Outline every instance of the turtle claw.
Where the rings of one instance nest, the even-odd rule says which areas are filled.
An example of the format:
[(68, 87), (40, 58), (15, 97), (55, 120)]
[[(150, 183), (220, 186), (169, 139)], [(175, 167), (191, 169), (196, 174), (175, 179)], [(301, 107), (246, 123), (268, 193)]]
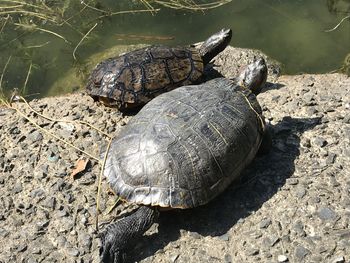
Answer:
[(133, 245), (144, 233), (153, 224), (154, 220), (158, 215), (157, 210), (151, 207), (141, 206), (133, 213), (118, 220), (114, 223), (108, 225), (104, 231), (98, 235), (101, 241), (101, 246), (99, 251), (101, 260), (101, 262), (106, 263), (121, 263), (125, 262), (126, 256), (126, 251), (132, 247)]
[(109, 233), (107, 228), (105, 231), (98, 235), (101, 241), (101, 246), (99, 250), (100, 257), (102, 263), (123, 263), (125, 260), (125, 253), (122, 253), (115, 244), (117, 244), (115, 238), (116, 240), (116, 236), (112, 233)]

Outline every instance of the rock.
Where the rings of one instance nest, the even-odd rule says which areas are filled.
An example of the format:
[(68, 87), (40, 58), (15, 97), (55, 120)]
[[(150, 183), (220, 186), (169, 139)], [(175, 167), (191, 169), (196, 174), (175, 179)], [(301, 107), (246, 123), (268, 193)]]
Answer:
[(288, 257), (284, 255), (278, 255), (278, 259), (277, 257), (278, 262), (287, 262), (288, 261)]
[(267, 218), (264, 219), (260, 222), (259, 227), (262, 229), (267, 228), (271, 223), (271, 219)]
[(345, 261), (345, 260), (344, 256), (336, 256), (338, 257), (334, 258), (335, 259), (331, 262), (336, 263), (344, 263)]
[(12, 190), (13, 195), (14, 194), (17, 194), (21, 192), (22, 192), (23, 188), (21, 182), (20, 184), (19, 182), (15, 184)]
[(306, 189), (303, 187), (298, 187), (296, 191), (296, 195), (298, 198), (299, 199), (303, 198), (306, 194)]
[(224, 233), (226, 234), (219, 236), (219, 240), (220, 239), (224, 241), (229, 241), (230, 237), (229, 237), (228, 233)]
[(299, 182), (297, 178), (288, 178), (287, 180), (287, 184), (292, 185), (297, 185)]
[(327, 141), (323, 138), (321, 137), (317, 137), (313, 139), (312, 144), (313, 145), (317, 146), (318, 147), (323, 147), (327, 145)]
[(28, 139), (30, 140), (30, 143), (35, 143), (42, 140), (43, 139), (43, 135), (38, 131), (34, 130), (33, 132), (28, 135)]
[(27, 250), (27, 245), (26, 244), (22, 244), (17, 247), (17, 252), (23, 252)]
[(309, 254), (310, 254), (310, 251), (304, 247), (300, 245), (298, 245), (295, 250), (295, 256), (298, 261), (298, 262), (303, 261), (305, 257)]
[(260, 250), (256, 248), (255, 248), (251, 247), (253, 248), (248, 248), (247, 251), (247, 255), (250, 256), (255, 256), (259, 254)]
[(48, 197), (43, 201), (42, 205), (47, 208), (49, 208), (53, 210), (55, 209), (56, 202), (56, 198), (51, 196), (49, 197)]
[(67, 251), (68, 255), (75, 257), (79, 256), (79, 250), (76, 248), (67, 248)]
[(31, 249), (31, 253), (34, 254), (41, 254), (41, 248), (36, 246), (35, 246)]
[(41, 197), (45, 195), (45, 191), (43, 189), (39, 188), (37, 189), (35, 189), (31, 191), (31, 194), (30, 194), (32, 198), (39, 197)]
[(337, 216), (337, 215), (331, 208), (327, 207), (322, 207), (318, 212), (318, 217), (322, 220), (332, 220), (336, 218)]
[(233, 261), (232, 260), (232, 256), (228, 254), (225, 254), (224, 258), (224, 262), (227, 263), (232, 263)]

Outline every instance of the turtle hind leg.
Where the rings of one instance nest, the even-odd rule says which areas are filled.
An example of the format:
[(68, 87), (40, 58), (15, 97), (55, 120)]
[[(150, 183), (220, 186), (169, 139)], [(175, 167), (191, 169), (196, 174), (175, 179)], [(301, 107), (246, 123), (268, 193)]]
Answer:
[(272, 138), (270, 129), (267, 125), (266, 127), (263, 136), (262, 141), (260, 145), (259, 149), (257, 153), (258, 156), (260, 156), (268, 154), (272, 147)]
[(99, 235), (102, 245), (100, 249), (100, 255), (102, 263), (120, 263), (124, 262), (126, 250), (132, 248), (132, 245), (137, 242), (140, 237), (149, 229), (154, 222), (158, 216), (158, 212), (156, 208), (152, 207), (144, 206), (140, 206), (135, 212), (128, 216), (124, 217), (112, 224), (108, 225), (104, 232)]

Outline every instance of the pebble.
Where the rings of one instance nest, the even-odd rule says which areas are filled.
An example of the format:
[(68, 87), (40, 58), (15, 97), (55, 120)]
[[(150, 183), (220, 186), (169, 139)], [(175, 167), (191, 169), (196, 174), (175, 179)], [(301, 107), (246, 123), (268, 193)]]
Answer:
[(319, 137), (317, 137), (312, 140), (312, 144), (318, 147), (323, 147), (327, 145), (327, 140), (323, 139), (325, 138)]
[(306, 194), (306, 189), (303, 187), (298, 187), (296, 191), (296, 195), (298, 199), (299, 199), (303, 198)]
[(170, 261), (174, 263), (175, 262), (176, 262), (180, 255), (178, 254), (174, 254), (176, 255), (172, 255), (170, 258)]
[(45, 195), (45, 191), (43, 189), (39, 188), (37, 189), (35, 189), (31, 191), (30, 195), (32, 198), (44, 196)]
[(327, 207), (322, 207), (318, 212), (318, 217), (322, 220), (331, 220), (336, 218), (337, 216), (337, 215), (331, 208)]
[(304, 247), (300, 245), (298, 245), (295, 250), (295, 256), (299, 261), (299, 262), (304, 260), (304, 259), (310, 252), (309, 250)]
[(35, 246), (31, 249), (31, 253), (34, 254), (41, 254), (41, 252), (42, 252), (40, 247)]
[(290, 185), (297, 185), (299, 182), (300, 181), (296, 178), (288, 178), (287, 180), (287, 184)]
[(21, 192), (22, 192), (23, 188), (21, 182), (20, 184), (19, 182), (15, 184), (12, 190), (12, 193), (17, 194)]
[(54, 163), (58, 161), (59, 160), (59, 156), (58, 155), (54, 155), (52, 154), (48, 156), (47, 159), (49, 162), (53, 162)]
[(288, 257), (284, 255), (278, 255), (278, 259), (277, 257), (278, 261), (279, 262), (287, 262), (288, 261)]
[(53, 210), (55, 209), (56, 202), (56, 198), (51, 196), (49, 197), (48, 197), (43, 201), (42, 205), (47, 208), (49, 208)]
[(225, 254), (224, 257), (224, 262), (227, 263), (232, 263), (233, 262), (232, 257), (230, 254)]
[(259, 227), (262, 229), (267, 228), (271, 223), (271, 219), (267, 218), (264, 219), (260, 222)]
[(28, 139), (29, 139), (31, 143), (34, 143), (42, 140), (43, 139), (43, 135), (38, 131), (34, 131), (28, 135)]
[(27, 250), (27, 245), (26, 244), (22, 244), (17, 247), (17, 252), (25, 252), (23, 251)]
[(345, 260), (344, 256), (338, 256), (331, 262), (336, 263), (344, 263), (345, 261)]
[(229, 241), (230, 239), (229, 235), (227, 234), (229, 233), (226, 233), (224, 234), (220, 236), (219, 235), (219, 239), (223, 240), (224, 241)]
[(79, 252), (80, 253), (78, 249), (76, 248), (68, 248), (67, 251), (68, 254), (74, 257), (75, 257), (79, 256)]
[(247, 251), (247, 255), (251, 256), (255, 256), (259, 254), (260, 250), (256, 248), (248, 248)]

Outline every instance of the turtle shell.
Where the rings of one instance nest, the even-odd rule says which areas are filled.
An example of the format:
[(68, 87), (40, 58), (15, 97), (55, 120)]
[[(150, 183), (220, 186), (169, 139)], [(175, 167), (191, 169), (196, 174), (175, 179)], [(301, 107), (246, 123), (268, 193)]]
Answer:
[(224, 190), (241, 172), (244, 168), (255, 156), (261, 142), (264, 128), (264, 124), (261, 114), (261, 109), (254, 95), (249, 91), (224, 78), (218, 78), (200, 85), (185, 86), (159, 96), (146, 105), (113, 140), (109, 150), (104, 173), (115, 193), (123, 199), (134, 203), (155, 206), (178, 208), (190, 208), (205, 204)]
[(141, 106), (145, 104), (153, 98), (160, 94), (171, 90), (180, 86), (192, 84), (199, 80), (203, 73), (203, 62), (201, 57), (196, 49), (189, 47), (180, 47), (153, 46), (145, 48), (139, 49), (114, 58), (110, 58), (98, 64), (93, 71), (89, 79), (87, 87), (87, 93), (92, 96), (95, 100), (99, 100), (108, 106), (116, 106), (120, 108), (124, 108)]

